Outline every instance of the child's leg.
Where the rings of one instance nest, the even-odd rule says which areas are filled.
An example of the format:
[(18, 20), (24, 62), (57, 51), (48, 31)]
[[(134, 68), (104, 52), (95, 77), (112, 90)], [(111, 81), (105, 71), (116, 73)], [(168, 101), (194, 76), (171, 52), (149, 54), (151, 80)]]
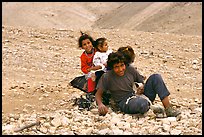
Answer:
[(91, 75), (92, 81), (96, 81), (96, 77), (95, 73), (92, 73)]
[(132, 99), (130, 96), (128, 103), (126, 99), (122, 100), (119, 104), (120, 110), (128, 114), (142, 114), (146, 113), (149, 109), (150, 108), (150, 104), (148, 100), (144, 98), (139, 96), (135, 97), (133, 95)]
[(160, 74), (152, 74), (147, 80), (144, 86), (144, 95), (146, 95), (151, 101), (152, 102), (155, 100), (157, 93), (158, 95), (161, 100), (161, 101), (166, 97), (170, 95), (170, 93), (167, 88)]
[(88, 78), (87, 82), (88, 86), (87, 84), (88, 88), (88, 92), (91, 92), (95, 90), (95, 84), (96, 86), (95, 81), (92, 80), (92, 78)]
[(100, 78), (105, 72), (103, 71), (97, 71), (95, 72), (96, 78), (95, 82), (96, 80), (96, 84), (97, 84)]
[(171, 117), (172, 116), (176, 116), (180, 114), (180, 111), (175, 110), (172, 106), (168, 97), (170, 94), (170, 93), (167, 88), (161, 76), (162, 75), (156, 74), (154, 74), (150, 76), (145, 85), (144, 90), (144, 94), (153, 102), (156, 96), (157, 93), (165, 109), (166, 115)]

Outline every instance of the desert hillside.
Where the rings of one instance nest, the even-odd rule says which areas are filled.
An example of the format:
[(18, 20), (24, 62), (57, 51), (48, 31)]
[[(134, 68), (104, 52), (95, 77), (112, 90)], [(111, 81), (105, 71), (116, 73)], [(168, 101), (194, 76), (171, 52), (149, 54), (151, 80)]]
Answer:
[(139, 3), (135, 2), (136, 3), (132, 2), (131, 3), (127, 3), (109, 13), (104, 15), (97, 20), (93, 26), (96, 27), (98, 26), (102, 28), (115, 28), (133, 30), (139, 31), (154, 32), (166, 32), (178, 34), (195, 35), (201, 35), (202, 25), (202, 4), (200, 3), (184, 3), (162, 2), (143, 2)]
[(70, 28), (89, 29), (93, 28), (116, 29), (124, 29), (140, 31), (153, 32), (166, 32), (178, 34), (193, 35), (202, 35), (202, 3), (200, 2), (135, 2), (82, 2), (78, 3), (74, 2), (64, 2), (66, 3), (59, 2), (51, 3), (53, 2), (46, 3), (48, 2), (13, 2), (11, 3), (7, 2), (3, 2), (2, 7), (2, 23), (7, 25), (16, 26), (24, 26), (42, 28), (61, 28), (65, 29)]
[[(111, 2), (105, 3), (98, 2), (90, 3), (43, 3), (31, 2), (27, 3), (13, 2), (2, 2), (2, 64), (2, 134), (23, 135), (66, 135), (70, 134), (75, 135), (116, 135), (120, 134), (127, 135), (144, 135), (148, 134), (153, 135), (202, 135), (202, 51), (201, 20), (202, 3), (164, 3), (146, 2), (128, 3), (124, 2), (112, 3)], [(74, 99), (86, 94), (77, 89), (70, 86), (69, 83), (73, 78), (82, 74), (80, 67), (80, 56), (84, 50), (78, 48), (78, 39), (80, 36), (80, 30), (87, 32), (95, 39), (99, 37), (106, 37), (110, 48), (116, 51), (119, 47), (128, 45), (132, 46), (136, 54), (136, 59), (133, 65), (137, 67), (140, 73), (148, 77), (153, 73), (157, 73), (161, 74), (168, 88), (171, 93), (170, 98), (173, 105), (182, 112), (180, 117), (157, 117), (151, 110), (143, 116), (123, 114), (109, 107), (109, 113), (105, 116), (99, 116), (96, 104), (93, 104), (91, 111), (85, 110), (79, 111), (77, 105), (74, 105)], [(159, 98), (156, 98), (155, 104), (161, 105)]]

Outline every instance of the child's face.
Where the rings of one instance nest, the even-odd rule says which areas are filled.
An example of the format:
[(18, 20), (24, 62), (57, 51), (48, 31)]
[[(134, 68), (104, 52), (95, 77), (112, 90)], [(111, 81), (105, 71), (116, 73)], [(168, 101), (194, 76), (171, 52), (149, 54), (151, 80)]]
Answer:
[(93, 47), (92, 42), (88, 39), (86, 39), (82, 41), (82, 49), (84, 49), (87, 53), (91, 53)]
[(103, 45), (98, 47), (101, 53), (102, 52), (106, 52), (108, 49), (108, 45), (106, 41), (105, 41)]
[(118, 63), (113, 65), (113, 71), (119, 76), (123, 76), (125, 73), (126, 65), (122, 62), (123, 63)]

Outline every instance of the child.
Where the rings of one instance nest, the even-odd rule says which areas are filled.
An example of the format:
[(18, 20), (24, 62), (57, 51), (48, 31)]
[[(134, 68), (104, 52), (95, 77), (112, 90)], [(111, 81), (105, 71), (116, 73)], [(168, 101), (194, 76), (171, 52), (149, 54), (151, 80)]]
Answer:
[[(127, 65), (130, 65), (134, 62), (135, 58), (135, 54), (133, 48), (131, 46), (128, 46), (124, 47), (120, 47), (118, 50), (118, 52), (121, 52), (125, 58), (126, 60)], [(135, 91), (137, 91), (136, 94), (140, 94), (142, 92), (144, 85), (141, 83), (139, 83), (135, 82), (135, 86), (133, 86)], [(143, 79), (144, 81), (146, 78), (146, 76), (142, 76), (141, 74), (141, 76)], [(135, 69), (137, 69), (136, 66)]]
[(121, 47), (117, 50), (122, 53), (123, 53), (124, 57), (126, 58), (127, 64), (132, 64), (134, 62), (135, 58), (135, 54), (133, 48), (129, 46), (125, 46), (127, 47)]
[[(98, 106), (98, 111), (100, 115), (105, 115), (108, 111), (108, 109), (102, 101), (102, 95), (104, 91), (109, 91), (111, 94), (111, 96), (121, 111), (125, 113), (126, 114), (142, 114), (146, 113), (149, 109), (150, 108), (150, 104), (148, 100), (142, 97), (138, 96), (135, 95), (133, 88), (133, 83), (136, 82), (140, 83), (144, 83), (144, 81), (139, 72), (130, 65), (127, 65), (126, 60), (124, 56), (121, 52), (112, 52), (108, 57), (107, 65), (112, 69), (102, 75), (97, 86), (97, 91), (95, 95), (96, 102)], [(145, 83), (144, 89), (142, 94), (143, 94), (152, 102), (154, 101), (157, 95), (158, 95), (165, 109), (166, 115), (168, 117), (174, 117), (178, 116), (181, 112), (173, 108), (172, 104), (170, 102), (169, 97), (170, 93), (165, 84), (160, 74), (152, 74), (147, 80)]]
[(84, 51), (80, 57), (81, 61), (81, 69), (84, 74), (86, 74), (87, 84), (87, 92), (91, 92), (95, 90), (95, 80), (94, 82), (91, 78), (91, 72), (92, 70), (96, 70), (100, 68), (98, 67), (93, 66), (93, 58), (96, 51), (93, 46), (94, 45), (94, 41), (92, 37), (82, 32), (81, 31), (81, 35), (78, 41), (79, 45), (80, 48), (84, 49)]
[(94, 56), (93, 61), (94, 66), (98, 66), (99, 69), (95, 72), (96, 82), (97, 83), (100, 78), (101, 77), (103, 73), (107, 72), (107, 65), (108, 55), (113, 52), (112, 51), (111, 49), (108, 49), (107, 39), (105, 38), (98, 38), (95, 42), (95, 47), (97, 51), (96, 52)]

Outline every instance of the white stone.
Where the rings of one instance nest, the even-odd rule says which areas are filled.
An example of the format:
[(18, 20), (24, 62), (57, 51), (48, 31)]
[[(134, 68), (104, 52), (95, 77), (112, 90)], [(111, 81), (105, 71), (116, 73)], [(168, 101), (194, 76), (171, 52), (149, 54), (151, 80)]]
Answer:
[(123, 135), (124, 132), (122, 131), (124, 130), (116, 129), (114, 130), (113, 131), (113, 135)]
[(176, 117), (168, 117), (167, 120), (171, 122), (177, 121)]
[(13, 131), (15, 127), (13, 126), (15, 125), (4, 125), (6, 126), (2, 126), (2, 131), (7, 130)]
[(180, 135), (182, 133), (181, 130), (174, 129), (170, 131), (170, 134), (173, 135)]
[(68, 126), (70, 123), (69, 119), (67, 118), (68, 117), (62, 116), (61, 120), (61, 124), (64, 126)]
[(90, 135), (93, 130), (93, 127), (90, 127), (86, 129), (82, 132), (86, 135)]
[(110, 129), (106, 128), (107, 129), (103, 129), (97, 132), (101, 135), (105, 135), (109, 133), (110, 131)]
[(52, 125), (56, 127), (58, 127), (62, 125), (60, 117), (55, 117), (51, 122)]

